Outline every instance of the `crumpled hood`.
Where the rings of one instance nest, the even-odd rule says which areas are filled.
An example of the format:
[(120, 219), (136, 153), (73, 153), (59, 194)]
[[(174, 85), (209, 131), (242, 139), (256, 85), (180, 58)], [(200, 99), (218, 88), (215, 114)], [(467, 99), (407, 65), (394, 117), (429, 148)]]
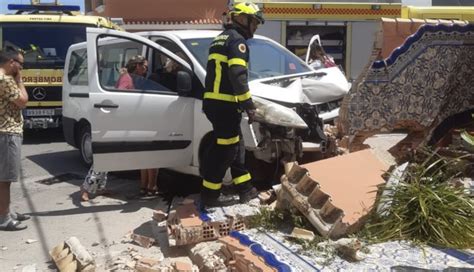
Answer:
[(249, 84), (250, 90), (253, 95), (270, 100), (294, 104), (306, 103), (313, 104), (320, 104), (336, 100), (341, 98), (348, 93), (350, 86), (343, 73), (336, 67), (331, 67), (317, 70), (318, 73), (323, 73), (327, 74), (320, 77), (300, 77), (281, 79), (262, 79), (251, 81)]

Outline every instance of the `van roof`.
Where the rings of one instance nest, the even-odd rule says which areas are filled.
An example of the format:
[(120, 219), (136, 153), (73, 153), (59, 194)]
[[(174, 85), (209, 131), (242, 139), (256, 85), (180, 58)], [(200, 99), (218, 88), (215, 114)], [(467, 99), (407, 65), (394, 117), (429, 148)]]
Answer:
[[(184, 39), (205, 38), (211, 38), (215, 37), (223, 31), (221, 30), (166, 30), (164, 31), (155, 31), (137, 32), (134, 34), (145, 35), (153, 35), (154, 33), (159, 34), (165, 34), (172, 35), (180, 39)], [(267, 38), (259, 35), (255, 35), (254, 37), (262, 39), (266, 39)]]

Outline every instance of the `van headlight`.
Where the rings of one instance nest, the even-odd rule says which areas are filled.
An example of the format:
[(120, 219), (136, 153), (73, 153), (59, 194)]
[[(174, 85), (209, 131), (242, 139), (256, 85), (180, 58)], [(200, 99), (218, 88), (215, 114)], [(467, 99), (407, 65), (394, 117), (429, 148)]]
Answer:
[(256, 109), (255, 121), (262, 123), (266, 123), (285, 127), (292, 128), (304, 129), (308, 128), (307, 124), (303, 120), (295, 111), (291, 109), (267, 100), (257, 97), (251, 97), (255, 105)]

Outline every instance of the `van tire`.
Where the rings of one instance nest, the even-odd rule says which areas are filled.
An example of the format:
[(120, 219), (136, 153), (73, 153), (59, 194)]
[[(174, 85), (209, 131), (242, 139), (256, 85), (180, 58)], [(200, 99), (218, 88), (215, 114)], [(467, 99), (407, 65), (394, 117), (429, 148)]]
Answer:
[(82, 163), (87, 167), (91, 167), (92, 163), (93, 163), (92, 150), (92, 146), (91, 129), (89, 124), (88, 123), (86, 124), (82, 124), (79, 129), (78, 132), (77, 136), (78, 142), (78, 146), (80, 153)]
[(201, 166), (205, 156), (210, 147), (212, 142), (215, 141), (215, 137), (213, 132), (211, 131), (202, 137), (199, 148), (198, 155), (199, 169), (199, 173), (202, 177), (202, 170)]

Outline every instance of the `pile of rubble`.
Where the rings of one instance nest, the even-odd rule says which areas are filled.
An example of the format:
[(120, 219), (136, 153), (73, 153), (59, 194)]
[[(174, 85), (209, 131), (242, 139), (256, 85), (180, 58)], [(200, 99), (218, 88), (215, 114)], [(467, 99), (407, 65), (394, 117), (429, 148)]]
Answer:
[[(338, 156), (300, 165), (296, 162), (286, 163), (280, 184), (267, 191), (263, 191), (251, 203), (219, 208), (200, 210), (197, 196), (179, 200), (175, 198), (169, 210), (154, 210), (151, 222), (154, 229), (151, 234), (132, 232), (126, 234), (122, 242), (133, 244), (143, 249), (149, 250), (156, 246), (163, 252), (167, 249), (182, 249), (176, 258), (167, 253), (167, 257), (146, 256), (131, 246), (119, 256), (103, 267), (110, 269), (129, 270), (150, 272), (162, 271), (307, 271), (320, 269), (322, 263), (332, 259), (334, 266), (334, 256), (338, 256), (337, 267), (347, 268), (347, 262), (342, 261), (359, 262), (364, 269), (372, 266), (363, 266), (368, 247), (356, 238), (346, 238), (358, 233), (374, 212), (384, 216), (391, 204), (390, 199), (394, 194), (393, 190), (377, 190), (377, 188), (395, 188), (410, 166), (409, 162), (398, 165), (393, 157), (387, 160), (388, 150), (383, 156), (377, 148), (371, 148), (349, 153), (340, 138), (335, 127), (326, 126), (326, 132), (337, 144), (334, 151)], [(93, 271), (98, 270), (92, 254), (75, 237), (71, 237), (51, 250), (50, 255), (60, 271)], [(262, 209), (273, 211), (285, 210), (292, 214), (298, 214), (306, 219), (306, 228), (292, 226), (291, 231), (283, 230), (275, 231), (258, 228)], [(473, 184), (472, 179), (460, 177), (450, 181), (455, 186), (465, 188), (468, 194), (473, 194)], [(444, 147), (440, 145), (440, 150), (460, 150), (450, 146), (460, 144), (459, 134), (447, 134), (449, 141), (443, 138)], [(384, 251), (383, 247), (371, 247), (376, 251)], [(309, 250), (301, 245), (312, 245)], [(473, 160), (472, 154), (464, 158)], [(396, 247), (404, 248), (400, 243)], [(396, 143), (401, 139), (396, 137)], [(394, 170), (389, 170), (390, 164)]]
[[(127, 255), (115, 260), (116, 268), (143, 271), (226, 271), (230, 268), (236, 271), (271, 271), (287, 268), (287, 264), (283, 260), (278, 260), (272, 252), (257, 246), (244, 233), (249, 227), (251, 219), (257, 217), (262, 207), (293, 210), (301, 212), (319, 233), (322, 237), (340, 238), (356, 231), (362, 226), (365, 217), (373, 203), (375, 194), (367, 194), (374, 186), (383, 182), (381, 175), (388, 167), (380, 162), (369, 149), (307, 164), (301, 166), (294, 162), (286, 165), (284, 174), (281, 179), (281, 185), (272, 190), (261, 192), (258, 198), (247, 204), (240, 204), (229, 207), (200, 210), (197, 201), (190, 198), (174, 202), (170, 211), (155, 210), (152, 217), (158, 231), (148, 236), (136, 233), (128, 233), (124, 241), (132, 243), (146, 249), (154, 246), (176, 248), (186, 248), (187, 254), (192, 262), (176, 261), (169, 258), (159, 259), (139, 256), (130, 249)], [(92, 271), (94, 267), (93, 259), (75, 238), (70, 238), (63, 244), (57, 246), (50, 253), (60, 271)], [(287, 236), (299, 239), (313, 240), (316, 236), (312, 230), (296, 228)], [(330, 245), (342, 249), (353, 248), (353, 253), (348, 255), (355, 257), (361, 243), (347, 246), (355, 241), (350, 239)], [(365, 162), (354, 166), (354, 161)], [(159, 235), (164, 235), (166, 239), (160, 239)], [(336, 180), (339, 185), (334, 187)]]

